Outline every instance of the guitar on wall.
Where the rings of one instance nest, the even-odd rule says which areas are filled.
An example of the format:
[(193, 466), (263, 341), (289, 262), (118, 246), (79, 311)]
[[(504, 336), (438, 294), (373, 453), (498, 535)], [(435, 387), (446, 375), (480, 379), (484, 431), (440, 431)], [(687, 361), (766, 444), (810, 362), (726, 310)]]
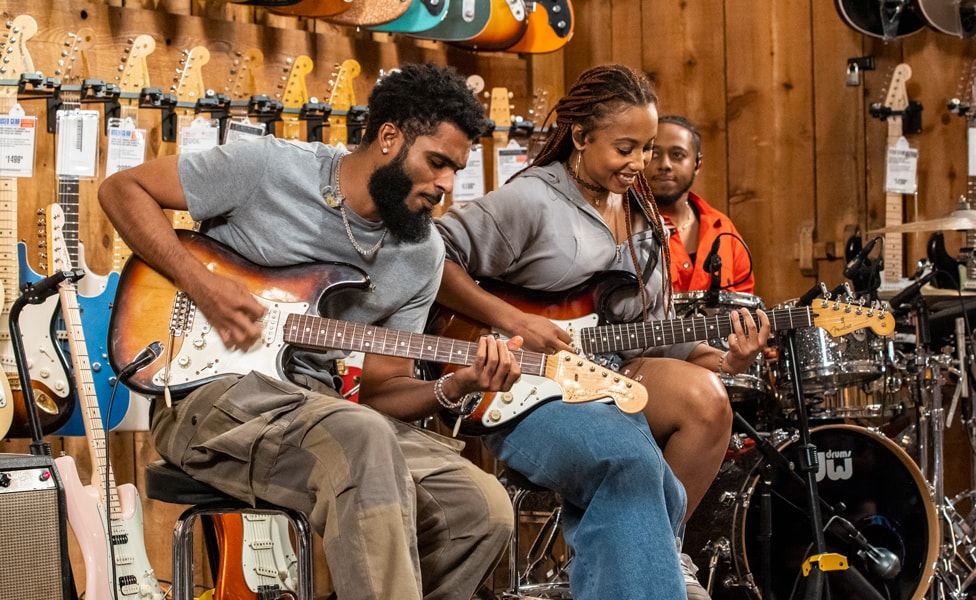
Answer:
[[(285, 89), (282, 99), (283, 108), (294, 109), (301, 109), (309, 100), (305, 77), (313, 70), (313, 61), (309, 56), (301, 55), (295, 59), (291, 66), (285, 85)], [(301, 122), (297, 113), (282, 113), (282, 130), (281, 139), (290, 140), (296, 140), (300, 139)]]
[[(115, 373), (107, 363), (107, 352), (105, 346), (109, 316), (115, 295), (116, 275), (95, 275), (86, 264), (84, 246), (80, 240), (81, 207), (80, 203), (81, 181), (78, 175), (59, 173), (57, 177), (57, 201), (65, 216), (62, 234), (72, 263), (85, 271), (85, 277), (78, 283), (80, 314), (89, 339), (87, 353), (95, 359), (91, 366), (93, 382), (99, 394), (108, 397), (115, 381)], [(76, 66), (85, 64), (84, 54), (94, 43), (94, 32), (89, 29), (82, 29), (70, 37), (72, 44), (68, 53), (67, 67), (62, 75), (62, 105), (59, 109), (59, 114), (68, 114), (81, 108), (81, 85), (85, 79), (83, 69)], [(114, 428), (122, 421), (128, 409), (129, 394), (118, 394), (112, 408), (112, 415), (103, 414), (102, 418), (108, 428)], [(55, 433), (59, 435), (78, 436), (85, 434), (84, 415), (75, 409)], [(78, 90), (65, 90), (64, 85), (77, 86)], [(44, 252), (50, 252), (47, 245), (40, 255), (45, 258)], [(65, 133), (59, 130), (59, 137)]]
[[(493, 280), (483, 280), (478, 283), (482, 288), (525, 312), (546, 317), (570, 333), (573, 346), (585, 357), (591, 360), (596, 356), (665, 345), (727, 337), (733, 331), (731, 315), (721, 315), (608, 325), (609, 319), (602, 311), (616, 294), (637, 288), (636, 278), (628, 273), (611, 271), (598, 274), (575, 288), (560, 292), (540, 292)], [(775, 309), (767, 312), (772, 330), (780, 330), (816, 326), (823, 328), (832, 336), (842, 336), (866, 327), (882, 336), (892, 334), (895, 324), (893, 316), (884, 311), (835, 302), (820, 301), (809, 307)], [(559, 389), (546, 380), (524, 372), (508, 393), (485, 393), (485, 399), (472, 414), (465, 417), (460, 429), (464, 433), (479, 434), (511, 417), (509, 406), (536, 404), (561, 393)], [(426, 331), (431, 334), (473, 341), (492, 331), (489, 326), (455, 313), (439, 304), (434, 304)]]
[[(152, 341), (165, 340), (161, 356), (127, 380), (127, 385), (144, 394), (181, 396), (203, 384), (225, 376), (256, 371), (284, 380), (283, 365), (293, 347), (314, 350), (340, 349), (463, 365), (474, 362), (478, 343), (405, 332), (316, 316), (327, 295), (343, 289), (368, 287), (370, 279), (358, 268), (339, 263), (310, 264), (284, 268), (266, 268), (253, 264), (220, 243), (193, 231), (179, 230), (177, 234), (184, 248), (216, 273), (242, 282), (268, 310), (262, 321), (264, 335), (248, 350), (227, 350), (195, 304), (170, 282), (134, 255), (123, 270), (109, 336), (110, 359), (115, 366), (128, 364)], [(524, 374), (554, 380), (565, 402), (575, 403), (610, 398), (625, 412), (638, 412), (647, 402), (646, 390), (634, 381), (565, 351), (552, 355), (521, 351), (513, 353)], [(532, 409), (535, 405), (509, 406), (510, 421)]]
[[(210, 61), (210, 53), (205, 46), (196, 46), (188, 50), (183, 51), (177, 71), (176, 83), (171, 86), (170, 91), (176, 96), (179, 103), (195, 103), (206, 96), (206, 91), (202, 75), (203, 67)], [(191, 228), (196, 226), (187, 210), (171, 210), (171, 219), (175, 227), (184, 227)], [(179, 116), (178, 123), (181, 129), (194, 118), (194, 109), (181, 108), (176, 111)]]
[(965, 39), (976, 35), (976, 3), (971, 0), (916, 0), (921, 14), (928, 25), (937, 31)]
[[(106, 435), (91, 374), (76, 288), (69, 278), (59, 284), (59, 297), (66, 326), (81, 410), (85, 418), (85, 431), (93, 473), (90, 485), (82, 485), (73, 457), (65, 456), (55, 459), (55, 464), (64, 484), (68, 518), (84, 558), (86, 573), (86, 598), (127, 598), (144, 600), (163, 600), (164, 596), (148, 560), (144, 542), (142, 505), (137, 489), (131, 484), (116, 485), (110, 462), (106, 453)], [(53, 204), (47, 208), (49, 272), (65, 272), (73, 270), (64, 240), (64, 213), (59, 205)]]
[[(886, 157), (888, 150), (894, 147), (903, 134), (903, 114), (909, 104), (905, 82), (912, 76), (912, 71), (908, 64), (903, 63), (896, 66), (891, 77), (883, 104), (887, 128)], [(885, 237), (883, 253), (884, 267), (880, 291), (896, 291), (902, 289), (911, 283), (904, 275), (903, 233), (887, 233)], [(903, 224), (903, 194), (885, 191), (885, 228), (896, 227)]]
[(549, 53), (560, 49), (568, 43), (572, 38), (574, 30), (574, 12), (571, 0), (535, 0), (527, 3), (528, 14), (526, 30), (517, 42), (503, 51), (513, 53)]
[[(40, 305), (27, 304), (21, 314), (20, 324), (35, 403), (43, 431), (52, 432), (66, 421), (75, 403), (67, 362), (57, 342), (55, 327), (59, 299), (53, 296)], [(21, 280), (21, 264), (32, 282), (41, 278), (31, 270), (26, 257), (26, 246), (18, 248), (17, 178), (0, 176), (0, 281), (4, 290), (2, 310), (0, 314), (0, 360), (3, 382), (12, 392), (14, 416), (7, 432), (12, 437), (29, 437), (31, 433), (9, 328), (9, 312), (14, 301), (18, 298)], [(3, 78), (18, 79), (22, 74), (35, 72), (26, 44), (38, 31), (36, 21), (28, 15), (21, 15), (8, 22), (3, 37), (4, 64), (0, 69)], [(17, 86), (0, 86), (0, 114), (8, 114), (17, 103)]]
[(470, 38), (453, 42), (450, 44), (463, 48), (479, 51), (505, 50), (518, 42), (526, 32), (528, 26), (526, 4), (523, 0), (491, 0), (489, 12), (489, 19), (482, 31)]
[[(353, 80), (361, 73), (361, 66), (355, 59), (346, 59), (339, 66), (335, 74), (329, 100), (333, 112), (338, 111), (348, 112), (356, 102), (353, 84)], [(348, 143), (348, 116), (330, 115), (328, 119), (329, 127), (329, 135), (328, 144), (333, 145), (344, 144)]]

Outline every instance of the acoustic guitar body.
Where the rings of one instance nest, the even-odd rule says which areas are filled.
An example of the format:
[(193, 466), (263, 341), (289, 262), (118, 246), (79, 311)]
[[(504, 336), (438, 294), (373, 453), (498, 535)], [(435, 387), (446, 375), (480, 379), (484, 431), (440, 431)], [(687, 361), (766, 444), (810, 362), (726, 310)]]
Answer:
[(374, 31), (394, 33), (410, 33), (428, 30), (436, 26), (446, 17), (451, 0), (412, 0), (409, 9), (399, 18), (392, 22), (368, 28)]
[(482, 33), (487, 26), (491, 16), (492, 6), (492, 0), (453, 0), (443, 20), (433, 28), (418, 32), (407, 34), (414, 38), (451, 42), (457, 42), (471, 39)]
[(506, 49), (520, 40), (527, 30), (527, 13), (525, 4), (523, 0), (492, 0), (489, 20), (482, 32), (470, 39), (458, 42), (452, 42), (453, 45), (467, 49), (485, 51), (494, 51)]
[(406, 13), (412, 4), (412, 0), (355, 0), (350, 8), (337, 15), (324, 18), (329, 22), (340, 25), (363, 27), (371, 27), (386, 24), (398, 19)]
[(901, 0), (897, 2), (886, 2), (882, 0), (835, 0), (835, 6), (842, 20), (849, 26), (862, 34), (883, 39), (889, 41), (913, 34), (925, 27), (925, 23), (914, 0)]
[(506, 52), (525, 53), (546, 53), (558, 50), (567, 44), (573, 36), (574, 14), (571, 0), (537, 0), (530, 9), (527, 20), (527, 28), (521, 39), (511, 46), (505, 49)]

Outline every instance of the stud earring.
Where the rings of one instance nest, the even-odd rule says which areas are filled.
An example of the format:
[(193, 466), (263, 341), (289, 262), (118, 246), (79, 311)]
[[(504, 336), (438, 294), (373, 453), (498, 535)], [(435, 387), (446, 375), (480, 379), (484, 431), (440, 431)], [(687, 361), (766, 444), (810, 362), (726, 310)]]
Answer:
[(382, 150), (382, 154), (387, 155), (389, 151), (389, 148), (385, 147), (383, 147)]

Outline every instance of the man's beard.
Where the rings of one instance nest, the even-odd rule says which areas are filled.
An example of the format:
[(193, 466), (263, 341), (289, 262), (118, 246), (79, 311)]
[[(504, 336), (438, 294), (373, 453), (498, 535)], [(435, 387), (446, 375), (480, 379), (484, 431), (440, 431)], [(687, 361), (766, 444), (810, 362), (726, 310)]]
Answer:
[(694, 177), (687, 185), (680, 190), (672, 194), (664, 194), (654, 193), (653, 196), (655, 201), (658, 206), (669, 206), (673, 205), (689, 191), (693, 183)]
[(376, 205), (382, 220), (393, 238), (402, 243), (417, 243), (425, 241), (430, 236), (432, 220), (432, 209), (424, 209), (418, 212), (410, 211), (405, 202), (413, 187), (413, 182), (404, 169), (404, 156), (398, 156), (390, 164), (377, 168), (370, 177), (368, 183), (368, 190)]

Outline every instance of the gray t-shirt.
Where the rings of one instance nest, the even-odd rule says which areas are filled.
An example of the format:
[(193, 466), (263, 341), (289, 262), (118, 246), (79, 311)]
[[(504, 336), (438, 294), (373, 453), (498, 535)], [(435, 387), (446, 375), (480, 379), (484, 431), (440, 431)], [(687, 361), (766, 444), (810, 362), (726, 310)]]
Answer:
[[(202, 233), (226, 244), (251, 261), (265, 267), (289, 266), (303, 263), (336, 261), (351, 264), (365, 271), (373, 284), (367, 290), (348, 290), (326, 297), (323, 316), (421, 333), (441, 280), (445, 253), (443, 242), (435, 230), (425, 242), (403, 245), (387, 235), (380, 250), (370, 258), (363, 258), (351, 244), (340, 210), (324, 201), (332, 189), (335, 159), (346, 151), (322, 144), (282, 140), (269, 136), (254, 140), (239, 141), (207, 151), (180, 155), (179, 173), (191, 218), (201, 222)], [(371, 248), (385, 232), (382, 222), (371, 222), (346, 209), (350, 229), (361, 248)], [(306, 367), (326, 368), (330, 360), (344, 353), (333, 352), (311, 356), (299, 353)], [(319, 380), (331, 380), (322, 373)]]

